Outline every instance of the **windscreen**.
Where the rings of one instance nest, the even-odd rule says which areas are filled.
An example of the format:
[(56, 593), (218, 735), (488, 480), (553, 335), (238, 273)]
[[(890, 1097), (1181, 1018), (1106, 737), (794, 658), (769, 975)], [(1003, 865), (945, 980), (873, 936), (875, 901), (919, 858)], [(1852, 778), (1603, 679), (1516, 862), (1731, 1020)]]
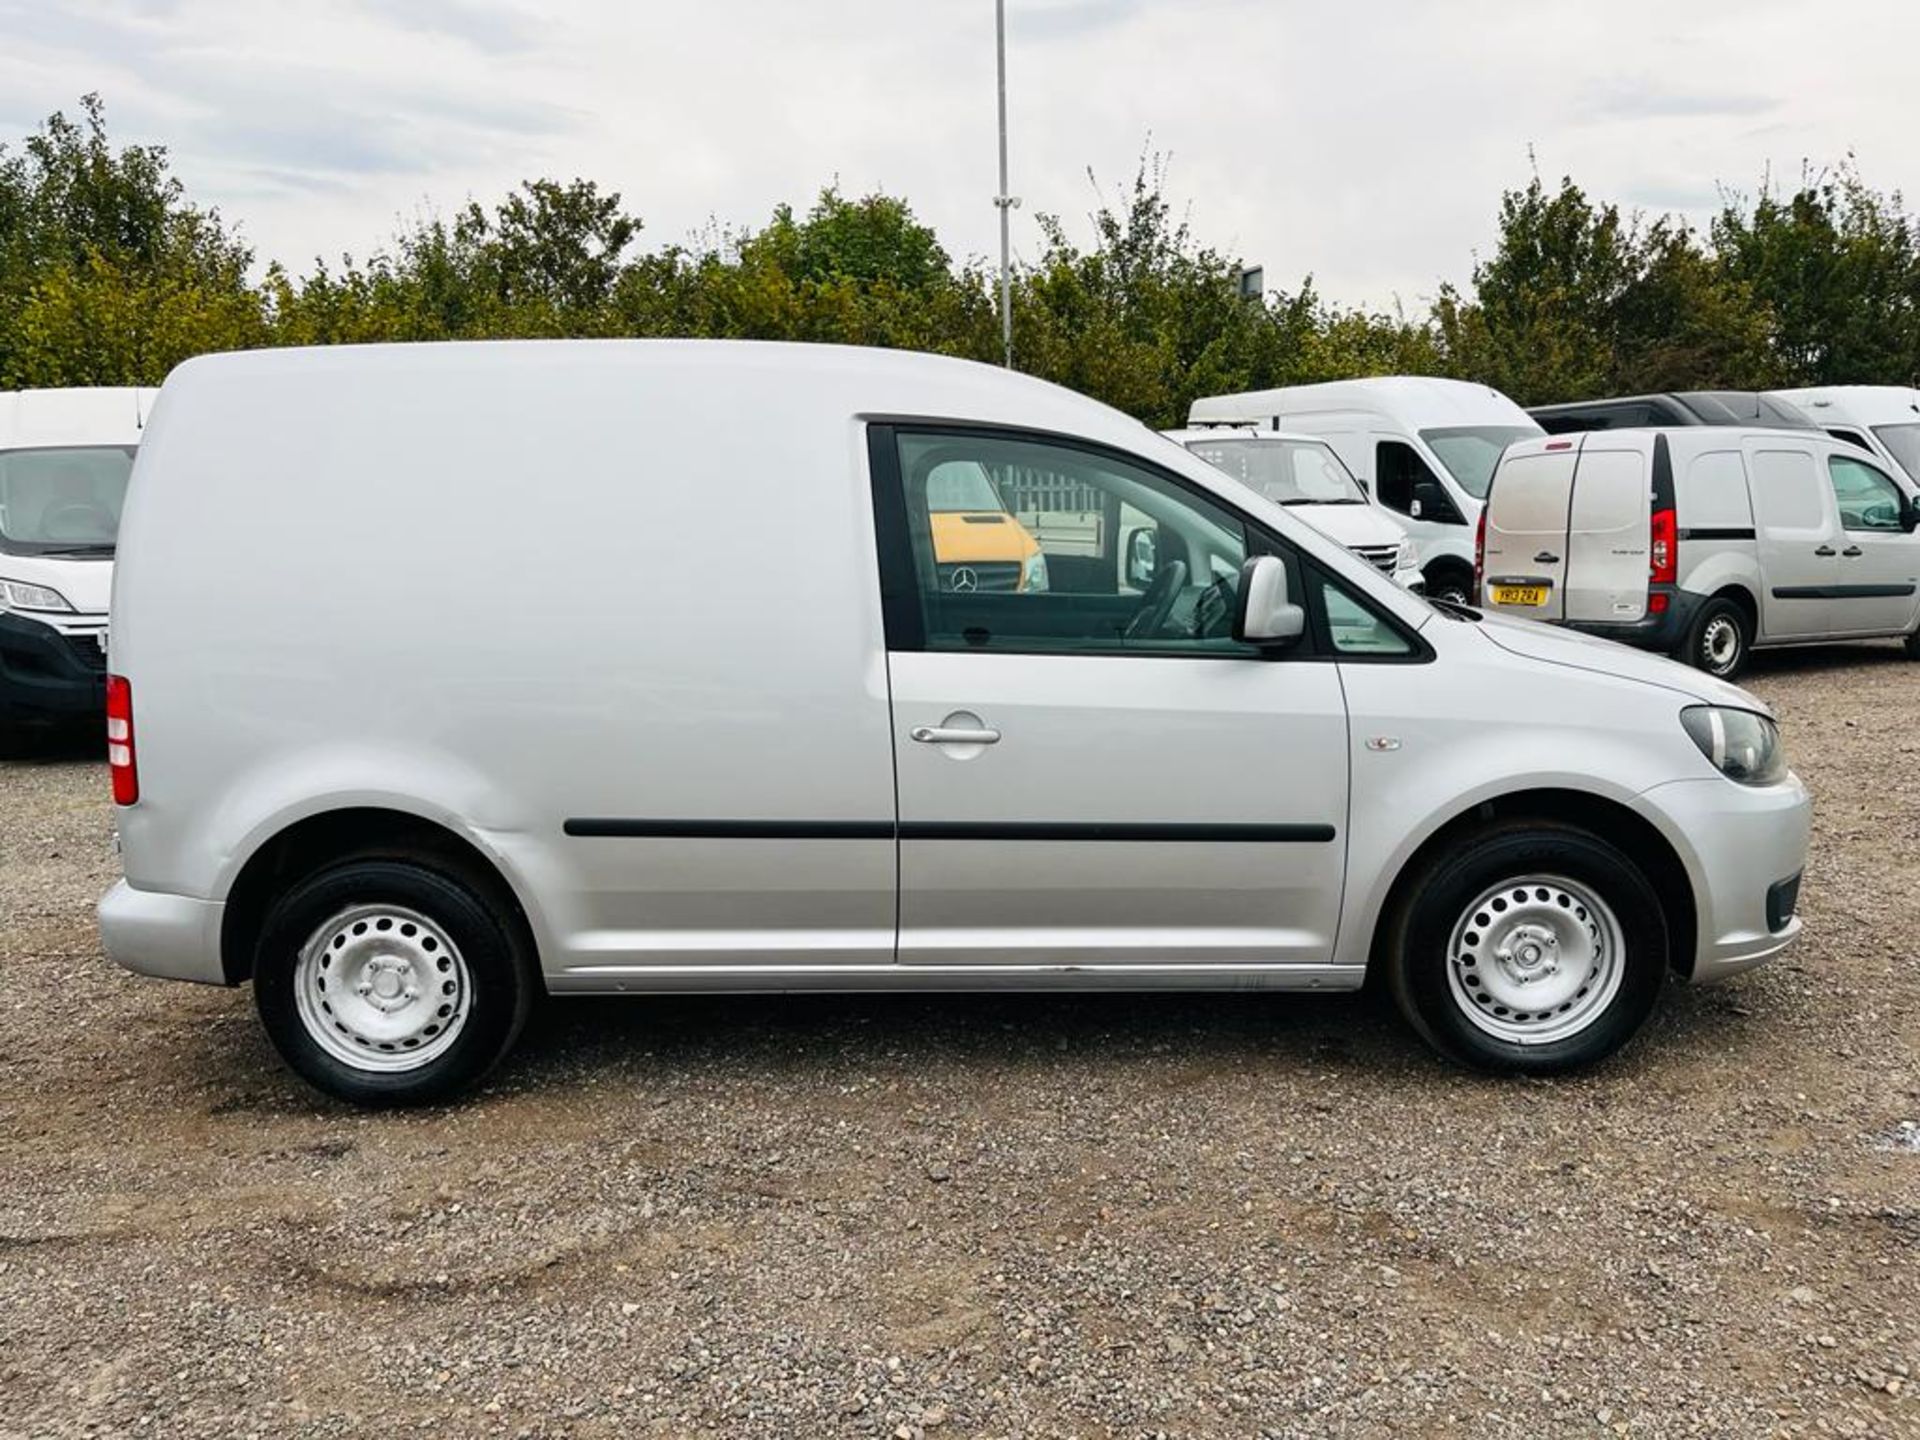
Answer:
[(1910, 478), (1920, 483), (1920, 422), (1874, 427), (1874, 432)]
[(1420, 432), (1422, 438), (1461, 487), (1477, 500), (1485, 498), (1495, 468), (1506, 446), (1517, 440), (1535, 437), (1541, 432), (1534, 427), (1514, 426), (1474, 426), (1427, 429)]
[(928, 508), (932, 513), (1001, 512), (1006, 507), (982, 464), (971, 460), (954, 460), (936, 464), (926, 477)]
[(114, 548), (135, 451), (130, 447), (33, 448), (0, 453), (0, 547), (17, 554), (109, 554)]
[(1328, 504), (1366, 504), (1366, 496), (1330, 446), (1316, 441), (1225, 436), (1186, 441), (1189, 451), (1270, 500), (1283, 505)]

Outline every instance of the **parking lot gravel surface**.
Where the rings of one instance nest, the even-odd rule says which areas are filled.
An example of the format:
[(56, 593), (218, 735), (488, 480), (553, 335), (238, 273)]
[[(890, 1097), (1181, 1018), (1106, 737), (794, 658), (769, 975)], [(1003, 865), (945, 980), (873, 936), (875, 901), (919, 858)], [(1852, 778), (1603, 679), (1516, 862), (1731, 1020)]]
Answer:
[(367, 1115), (317, 1096), (282, 1069), (256, 1024), (249, 994), (136, 979), (100, 954), (91, 906), (116, 874), (104, 769), (87, 753), (0, 765), (0, 1435), (859, 1436), (1920, 1435), (1920, 668), (1889, 647), (1765, 658), (1748, 683), (1776, 708), (1818, 806), (1800, 946), (1765, 969), (1715, 988), (1671, 987), (1649, 1032), (1598, 1071), (1553, 1082), (1494, 1081), (1448, 1068), (1372, 996), (834, 997), (553, 1002), (471, 1103), (427, 1112)]

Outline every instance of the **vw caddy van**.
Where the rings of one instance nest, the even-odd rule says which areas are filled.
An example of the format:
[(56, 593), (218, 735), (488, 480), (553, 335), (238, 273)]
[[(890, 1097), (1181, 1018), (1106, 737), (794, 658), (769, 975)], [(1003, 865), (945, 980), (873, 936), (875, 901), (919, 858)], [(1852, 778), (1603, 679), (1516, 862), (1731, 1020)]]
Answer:
[(1441, 378), (1386, 376), (1201, 398), (1190, 405), (1189, 426), (1251, 424), (1319, 436), (1329, 443), (1377, 501), (1402, 522), (1417, 548), (1427, 594), (1463, 603), (1474, 596), (1473, 542), (1487, 483), (1507, 443), (1540, 435), (1542, 429), (1506, 395), (1488, 386)]
[(102, 712), (108, 629), (108, 606), (118, 525), (145, 413), (156, 391), (131, 388), (79, 388), (0, 392), (0, 753), (18, 747), (39, 735), (83, 726), (95, 736)]
[(1316, 528), (1409, 589), (1425, 588), (1416, 548), (1401, 523), (1374, 502), (1327, 442), (1314, 436), (1246, 427), (1210, 427), (1161, 433), (1276, 504), (1290, 509)]
[(1920, 654), (1920, 544), (1912, 489), (1859, 448), (1816, 429), (1748, 430), (1702, 426), (1682, 429), (1602, 431), (1515, 444), (1503, 459), (1491, 487), (1481, 540), (1485, 600), (1493, 610), (1571, 625), (1596, 635), (1675, 655), (1723, 679), (1738, 675), (1752, 648), (1903, 636), (1909, 654)]
[[(215, 984), (250, 983), (264, 1027), (292, 1067), (322, 1089), (368, 1104), (427, 1101), (470, 1087), (510, 1047), (535, 997), (702, 991), (1049, 989), (1353, 989), (1377, 971), (1419, 1032), (1450, 1057), (1503, 1071), (1555, 1072), (1609, 1055), (1642, 1025), (1670, 976), (1711, 981), (1764, 961), (1793, 941), (1810, 809), (1765, 706), (1738, 689), (1655, 656), (1416, 597), (1291, 514), (1118, 412), (1049, 384), (981, 364), (891, 351), (734, 342), (594, 341), (349, 347), (201, 357), (172, 373), (143, 440), (122, 533), (107, 709), (109, 763), (126, 874), (99, 909), (107, 951), (134, 971)], [(1022, 591), (956, 588), (933, 541), (938, 494), (958, 464), (1028, 488), (1050, 583)], [(1150, 574), (1127, 563), (1136, 530), (1152, 534)], [(218, 585), (179, 555), (220, 554)]]

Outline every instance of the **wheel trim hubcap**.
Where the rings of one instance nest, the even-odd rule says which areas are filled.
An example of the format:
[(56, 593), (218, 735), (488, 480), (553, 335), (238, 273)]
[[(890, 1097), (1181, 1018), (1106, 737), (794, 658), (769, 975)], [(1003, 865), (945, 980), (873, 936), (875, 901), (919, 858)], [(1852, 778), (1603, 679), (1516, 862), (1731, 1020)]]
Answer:
[(472, 983), (465, 961), (442, 928), (426, 915), (399, 905), (369, 904), (346, 909), (316, 928), (297, 955), (294, 978), (296, 1009), (308, 1036), (331, 1057), (356, 1070), (390, 1073), (419, 1069), (445, 1053), (464, 1027), (471, 1003)]
[(1731, 663), (1737, 654), (1739, 646), (1738, 632), (1732, 621), (1724, 618), (1716, 618), (1707, 625), (1702, 638), (1702, 647), (1707, 660), (1716, 668), (1721, 668)]
[(1551, 1043), (1579, 1033), (1605, 1011), (1617, 993), (1624, 973), (1625, 950), (1623, 932), (1611, 908), (1589, 887), (1563, 877), (1528, 874), (1489, 888), (1464, 910), (1449, 937), (1448, 986), (1458, 1008), (1475, 1027), (1501, 1040), (1528, 1045)]

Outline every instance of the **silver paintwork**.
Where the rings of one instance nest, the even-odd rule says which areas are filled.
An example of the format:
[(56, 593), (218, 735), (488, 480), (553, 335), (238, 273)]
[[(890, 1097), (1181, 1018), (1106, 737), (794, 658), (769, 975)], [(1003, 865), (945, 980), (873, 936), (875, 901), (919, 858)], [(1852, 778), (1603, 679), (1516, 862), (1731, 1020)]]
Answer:
[(1526, 874), (1495, 884), (1464, 908), (1448, 939), (1449, 993), (1470, 1024), (1497, 1039), (1523, 1045), (1541, 1045), (1567, 1039), (1586, 1029), (1614, 1000), (1625, 972), (1625, 938), (1617, 917), (1601, 896), (1578, 882), (1554, 875)]
[[(562, 342), (373, 347), (204, 357), (176, 370), (142, 442), (116, 577), (114, 663), (132, 682), (143, 799), (118, 814), (127, 877), (100, 906), (107, 951), (133, 969), (218, 983), (222, 905), (246, 862), (292, 823), (347, 808), (386, 808), (446, 828), (497, 870), (525, 910), (549, 990), (576, 992), (1077, 986), (1350, 988), (1361, 983), (1387, 893), (1420, 844), (1482, 802), (1535, 789), (1572, 790), (1632, 807), (1671, 841), (1702, 913), (1694, 976), (1728, 974), (1785, 944), (1764, 928), (1764, 887), (1804, 863), (1808, 800), (1797, 779), (1750, 791), (1714, 773), (1677, 723), (1684, 705), (1760, 703), (1695, 671), (1546, 626), (1449, 621), (1331, 540), (1130, 419), (1054, 386), (966, 362), (876, 350), (710, 342)], [(1299, 663), (1228, 657), (886, 652), (882, 625), (864, 416), (928, 416), (1079, 436), (1141, 456), (1238, 508), (1423, 637), (1431, 664)], [(841, 823), (1046, 821), (1333, 825), (1334, 843), (569, 838), (564, 819), (584, 815)], [(916, 729), (996, 731), (997, 743), (915, 742)], [(175, 558), (189, 549), (222, 555), (219, 583)]]
[(384, 904), (351, 906), (320, 925), (303, 945), (295, 963), (293, 982), (297, 1014), (309, 1037), (331, 1057), (352, 1068), (373, 1073), (402, 1073), (423, 1068), (452, 1047), (468, 1018), (473, 985), (465, 960), (444, 930), (428, 916), (407, 907)]

